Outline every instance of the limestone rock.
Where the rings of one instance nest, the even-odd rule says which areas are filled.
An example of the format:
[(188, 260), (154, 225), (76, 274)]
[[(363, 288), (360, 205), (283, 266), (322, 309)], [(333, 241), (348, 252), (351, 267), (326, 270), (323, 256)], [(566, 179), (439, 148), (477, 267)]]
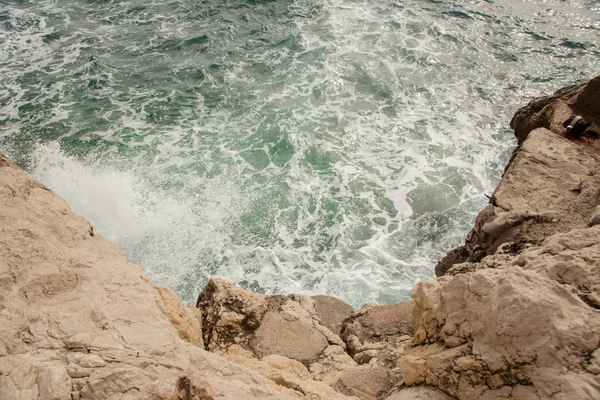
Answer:
[(518, 110), (510, 122), (510, 126), (513, 130), (518, 140), (519, 144), (525, 140), (530, 132), (538, 128), (545, 128), (553, 131), (558, 134), (562, 133), (564, 129), (562, 124), (572, 113), (568, 103), (584, 89), (585, 84), (564, 87), (560, 89), (550, 96), (539, 97), (533, 100), (527, 105)]
[[(600, 75), (586, 83), (567, 87), (559, 90), (553, 95), (534, 99), (526, 106), (518, 110), (511, 122), (519, 144), (506, 168), (503, 178), (493, 195), (489, 206), (481, 212), (476, 221), (474, 229), (467, 238), (464, 245), (452, 251), (436, 265), (436, 276), (443, 276), (453, 265), (465, 262), (476, 263), (497, 250), (503, 243), (510, 243), (516, 253), (524, 244), (537, 244), (555, 233), (564, 232), (587, 223), (595, 225), (594, 209), (599, 203), (600, 178), (598, 173), (598, 159), (600, 152), (600, 110), (599, 102)], [(583, 136), (575, 137), (568, 135), (562, 123), (573, 115), (579, 115), (591, 122), (591, 126)], [(515, 223), (500, 225), (492, 237), (481, 230), (482, 224), (493, 220), (496, 215), (502, 215), (507, 212), (511, 213), (510, 219)]]
[(302, 362), (308, 364), (312, 361), (317, 359), (318, 355), (327, 347), (328, 342), (325, 336), (311, 325), (302, 322), (297, 320), (287, 320), (279, 313), (270, 311), (265, 314), (260, 326), (256, 331), (253, 338), (250, 343), (250, 346), (259, 357), (261, 357), (272, 354), (276, 354), (291, 358)]
[(578, 93), (569, 99), (569, 105), (580, 115), (584, 115), (587, 119), (595, 124), (594, 129), (600, 124), (600, 76), (597, 76), (585, 84)]
[(298, 361), (277, 355), (272, 355), (258, 359), (254, 357), (238, 345), (233, 345), (228, 348), (228, 352), (224, 354), (225, 358), (239, 365), (257, 371), (267, 378), (280, 385), (289, 389), (289, 393), (300, 398), (305, 398), (317, 400), (356, 400), (356, 397), (350, 397), (335, 391), (331, 386), (313, 379), (304, 365)]
[(320, 355), (320, 357), (317, 361), (310, 364), (309, 368), (310, 372), (314, 379), (332, 385), (346, 372), (355, 369), (359, 368), (359, 366), (342, 347), (335, 345), (327, 347)]
[[(298, 398), (285, 388), (255, 372), (235, 365), (180, 338), (181, 330), (176, 329), (169, 319), (176, 321), (171, 311), (181, 317), (180, 322), (195, 324), (183, 305), (166, 292), (153, 288), (141, 266), (129, 263), (118, 247), (95, 234), (87, 221), (73, 213), (65, 201), (0, 155), (0, 399), (165, 399), (188, 398), (223, 399), (279, 399)], [(188, 337), (192, 342), (200, 331), (197, 323)]]
[(480, 262), (486, 255), (495, 254), (500, 247), (510, 243), (512, 251), (516, 253), (529, 244), (538, 244), (551, 235), (587, 225), (600, 197), (600, 176), (595, 173), (598, 169), (598, 159), (575, 143), (543, 129), (537, 129), (529, 134), (509, 166), (492, 197), (493, 205), (488, 206), (478, 217), (474, 228), (467, 239), (465, 245), (450, 253), (436, 266), (436, 275), (441, 276), (455, 264), (463, 262)]
[[(517, 385), (532, 386), (532, 392), (542, 398), (572, 398), (591, 399), (599, 396), (598, 377), (587, 372), (588, 356), (600, 346), (600, 315), (577, 296), (559, 283), (534, 271), (515, 266), (507, 266), (502, 269), (485, 269), (417, 284), (411, 294), (415, 300), (415, 344), (421, 345), (408, 350), (399, 362), (406, 384), (426, 384), (434, 386), (461, 399), (495, 397), (493, 392)], [(510, 390), (506, 398), (517, 398)]]
[(571, 292), (596, 309), (600, 309), (600, 226), (595, 226), (591, 228), (575, 229), (569, 232), (555, 235), (547, 239), (541, 246), (524, 251), (512, 262), (524, 269), (536, 272), (562, 284)]
[(159, 293), (158, 304), (162, 311), (177, 330), (181, 339), (185, 340), (196, 346), (204, 348), (201, 320), (202, 316), (197, 308), (183, 305), (180, 300), (170, 288), (158, 285), (154, 285), (154, 289)]
[(202, 314), (204, 342), (208, 350), (215, 351), (220, 347), (226, 347), (234, 343), (236, 338), (244, 332), (257, 329), (268, 308), (267, 297), (254, 293), (249, 290), (237, 287), (222, 279), (211, 278), (201, 293), (196, 304)]
[[(402, 379), (401, 371), (398, 367), (398, 361), (402, 356), (406, 348), (411, 346), (412, 322), (412, 313), (414, 306), (414, 301), (383, 305), (368, 304), (353, 312), (344, 322), (342, 330), (342, 336), (346, 342), (349, 354), (353, 356), (353, 360), (358, 364), (380, 371), (386, 371), (386, 386), (392, 387)], [(354, 376), (351, 370), (342, 374), (340, 378), (343, 385), (338, 387), (350, 387), (347, 380)], [(359, 377), (365, 376), (363, 368), (361, 373), (357, 373)]]
[[(372, 342), (378, 342), (385, 341), (412, 333), (412, 314), (414, 302), (410, 301), (385, 305), (380, 305), (368, 304), (352, 313), (350, 317), (344, 322), (342, 334), (344, 338), (355, 336), (361, 344)], [(349, 345), (350, 354), (355, 354), (359, 349), (354, 343)]]
[(46, 400), (61, 400), (69, 397), (71, 393), (72, 389), (70, 378), (64, 365), (57, 363), (56, 364), (44, 366), (39, 369), (36, 382), (38, 387), (39, 398)]
[(255, 357), (260, 358), (273, 354), (280, 355), (300, 361), (307, 366), (318, 359), (321, 352), (329, 345), (337, 345), (345, 348), (345, 344), (340, 337), (321, 324), (317, 314), (315, 301), (310, 297), (292, 294), (288, 296), (276, 295), (261, 295), (235, 286), (223, 280), (212, 278), (200, 295), (197, 304), (203, 315), (204, 342), (209, 350), (224, 354), (231, 345), (236, 344), (252, 352)]
[(380, 400), (386, 398), (393, 385), (387, 369), (379, 367), (363, 367), (346, 372), (342, 375), (334, 385), (337, 390), (345, 394), (355, 396), (363, 400)]
[(341, 334), (342, 323), (354, 310), (354, 308), (348, 304), (334, 297), (318, 295), (311, 298), (315, 301), (315, 311), (322, 325), (328, 328), (337, 335)]
[(600, 205), (598, 205), (594, 210), (588, 221), (588, 226), (594, 226), (600, 224)]
[[(389, 345), (395, 348), (397, 347), (396, 339), (411, 335), (413, 331), (412, 324), (412, 314), (414, 303), (411, 301), (408, 302), (398, 303), (387, 305), (378, 305), (368, 304), (353, 312), (352, 314), (344, 323), (342, 331), (342, 335), (348, 346), (349, 353), (357, 360), (357, 355), (366, 351), (379, 350), (383, 349)], [(371, 357), (364, 359), (364, 355), (358, 357), (364, 362), (369, 362)]]
[[(436, 269), (438, 280), (418, 283), (410, 294), (415, 299), (413, 347), (406, 350), (398, 362), (406, 385), (429, 385), (462, 399), (600, 399), (600, 254), (600, 225), (596, 224), (598, 205), (600, 201), (600, 141), (597, 133), (600, 114), (599, 96), (600, 76), (585, 84), (566, 88), (549, 97), (537, 99), (518, 112), (511, 123), (520, 144), (492, 198), (491, 203), (479, 216), (464, 245), (447, 256)], [(569, 115), (581, 115), (593, 124), (582, 137), (570, 137), (560, 125)]]
[(385, 399), (386, 400), (452, 400), (453, 398), (440, 391), (430, 387), (409, 387), (401, 390)]

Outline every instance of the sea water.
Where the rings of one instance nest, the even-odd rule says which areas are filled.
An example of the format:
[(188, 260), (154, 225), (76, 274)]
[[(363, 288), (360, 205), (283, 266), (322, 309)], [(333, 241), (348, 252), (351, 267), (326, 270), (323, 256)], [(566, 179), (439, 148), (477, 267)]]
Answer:
[(356, 306), (368, 301), (386, 303), (407, 299), (412, 286), (419, 280), (433, 278), (435, 262), (463, 239), (494, 188), (515, 144), (509, 124), (513, 112), (532, 98), (569, 84), (585, 81), (600, 72), (600, 6), (598, 1), (523, 0), (465, 1), (428, 0), (294, 0), (3, 0), (0, 5), (0, 149), (70, 202), (73, 210), (87, 218), (101, 235), (119, 244), (132, 262), (143, 264), (152, 281), (172, 287), (184, 301), (192, 303), (209, 277), (215, 275), (262, 293), (332, 294)]

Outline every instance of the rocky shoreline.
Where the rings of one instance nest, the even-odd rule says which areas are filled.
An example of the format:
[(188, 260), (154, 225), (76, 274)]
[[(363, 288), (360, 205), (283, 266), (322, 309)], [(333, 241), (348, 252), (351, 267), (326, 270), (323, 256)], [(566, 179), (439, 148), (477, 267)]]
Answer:
[[(219, 279), (211, 279), (200, 295), (196, 307), (183, 305), (170, 289), (151, 284), (141, 266), (129, 263), (118, 247), (95, 234), (89, 223), (72, 212), (64, 200), (0, 155), (0, 399), (323, 399), (397, 400), (414, 399), (600, 399), (600, 105), (600, 76), (585, 84), (563, 88), (551, 96), (538, 98), (518, 111), (511, 123), (519, 144), (491, 200), (478, 217), (463, 246), (450, 252), (436, 267), (437, 280), (419, 282), (410, 293), (414, 301), (381, 306), (370, 303), (357, 310), (333, 297), (257, 294)], [(580, 115), (592, 125), (581, 135), (566, 132), (563, 122), (573, 115)]]

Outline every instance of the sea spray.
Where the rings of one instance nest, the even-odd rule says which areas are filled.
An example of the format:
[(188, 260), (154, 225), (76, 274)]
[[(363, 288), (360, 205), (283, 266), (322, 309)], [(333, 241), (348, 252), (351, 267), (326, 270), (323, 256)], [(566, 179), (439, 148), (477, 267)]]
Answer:
[(9, 2), (0, 12), (0, 148), (73, 204), (73, 208), (91, 221), (97, 232), (117, 242), (132, 261), (143, 264), (153, 281), (171, 286), (186, 301), (192, 303), (209, 276), (217, 275), (260, 292), (330, 293), (358, 306), (365, 301), (390, 302), (405, 299), (416, 280), (432, 278), (436, 259), (460, 242), (496, 184), (514, 144), (508, 122), (515, 109), (534, 96), (595, 75), (599, 57), (597, 45), (600, 11), (594, 1), (473, 2), (373, 1), (172, 1), (130, 0), (118, 2), (59, 1)]

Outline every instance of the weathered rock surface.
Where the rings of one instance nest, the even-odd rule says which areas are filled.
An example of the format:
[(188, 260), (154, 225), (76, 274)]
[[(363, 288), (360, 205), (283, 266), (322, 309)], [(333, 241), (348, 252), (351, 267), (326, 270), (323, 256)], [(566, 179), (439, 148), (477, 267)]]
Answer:
[(362, 400), (378, 400), (386, 398), (393, 385), (389, 375), (389, 371), (385, 368), (374, 366), (367, 366), (345, 372), (334, 385), (337, 390), (345, 394), (359, 397)]
[(255, 358), (252, 353), (238, 345), (232, 345), (227, 349), (227, 353), (222, 354), (224, 358), (237, 364), (259, 372), (261, 374), (279, 385), (292, 389), (299, 395), (304, 395), (304, 398), (315, 400), (357, 400), (357, 397), (349, 397), (341, 393), (337, 392), (329, 385), (313, 377), (306, 367), (298, 361), (285, 357), (277, 355), (271, 355), (264, 357), (260, 360)]
[[(385, 378), (388, 384), (380, 386), (391, 388), (402, 380), (401, 372), (398, 366), (398, 361), (406, 348), (412, 345), (410, 336), (413, 332), (412, 321), (414, 302), (406, 302), (387, 305), (380, 305), (368, 304), (353, 312), (349, 318), (345, 320), (342, 330), (342, 336), (347, 345), (348, 351), (356, 363), (386, 370)], [(382, 374), (380, 380), (384, 379)]]
[(401, 390), (385, 399), (386, 400), (452, 400), (452, 398), (444, 393), (432, 388), (428, 387), (409, 387)]
[[(600, 105), (596, 102), (600, 88), (600, 76), (585, 84), (573, 86), (559, 90), (552, 96), (535, 99), (517, 112), (511, 124), (520, 143), (506, 169), (502, 179), (492, 196), (490, 205), (479, 214), (472, 231), (468, 236), (464, 245), (450, 252), (436, 265), (436, 276), (442, 276), (455, 264), (466, 262), (477, 262), (487, 255), (493, 254), (504, 244), (504, 250), (515, 252), (531, 244), (537, 245), (551, 235), (582, 226), (586, 223), (595, 224), (594, 214), (600, 194), (600, 175), (598, 171), (598, 157), (600, 153), (600, 129), (598, 123)], [(582, 137), (570, 137), (562, 124), (570, 115), (580, 115), (593, 123)]]
[(316, 295), (318, 296), (311, 296), (315, 303), (315, 309), (317, 316), (322, 324), (328, 328), (337, 335), (341, 335), (342, 323), (354, 310), (354, 308), (346, 303), (336, 298), (328, 296)]
[(202, 332), (202, 327), (201, 323), (202, 315), (199, 309), (195, 307), (187, 306), (183, 305), (179, 299), (172, 290), (166, 287), (158, 285), (153, 286), (159, 295), (157, 302), (161, 310), (177, 330), (180, 338), (197, 346), (203, 348), (204, 346)]
[(261, 295), (235, 286), (223, 280), (212, 278), (200, 295), (197, 304), (203, 314), (204, 342), (207, 349), (219, 353), (224, 353), (231, 345), (236, 344), (250, 351), (259, 358), (271, 355), (279, 355), (296, 360), (308, 365), (317, 360), (328, 345), (337, 345), (345, 348), (345, 344), (340, 337), (321, 324), (315, 309), (315, 302), (311, 297), (296, 295), (285, 296), (279, 295)]
[[(559, 283), (537, 273), (518, 266), (509, 266), (499, 269), (484, 269), (417, 285), (412, 294), (417, 304), (414, 342), (419, 345), (431, 345), (408, 350), (400, 362), (406, 384), (427, 383), (460, 398), (478, 398), (491, 390), (499, 390), (519, 384), (530, 387), (541, 397), (548, 398), (556, 394), (558, 398), (587, 398), (592, 393), (599, 394), (599, 377), (587, 372), (588, 358), (600, 345), (600, 315), (576, 295)], [(431, 346), (431, 353), (422, 353)]]
[(8, 399), (235, 399), (297, 399), (302, 393), (277, 384), (255, 371), (240, 367), (190, 343), (198, 343), (202, 329), (194, 311), (187, 308), (166, 289), (152, 287), (141, 266), (129, 263), (117, 246), (96, 235), (87, 221), (72, 213), (67, 203), (47, 188), (23, 172), (4, 157), (0, 155), (0, 399)]
[(353, 312), (350, 316), (344, 323), (342, 331), (342, 338), (347, 342), (349, 353), (354, 356), (373, 347), (379, 347), (384, 342), (390, 343), (403, 336), (412, 335), (413, 331), (412, 324), (412, 319), (414, 302), (408, 302), (396, 303), (388, 305), (380, 305), (368, 304)]
[(334, 385), (345, 372), (359, 368), (359, 366), (342, 347), (334, 345), (327, 347), (320, 355), (319, 359), (308, 367), (315, 380), (321, 381), (330, 385)]
[(600, 227), (596, 223), (596, 211), (600, 202), (600, 161), (597, 153), (599, 138), (593, 131), (576, 138), (565, 134), (562, 122), (571, 115), (578, 114), (593, 122), (591, 130), (598, 129), (600, 77), (587, 84), (567, 88), (548, 98), (536, 99), (517, 113), (512, 123), (520, 143), (488, 207), (480, 213), (464, 246), (450, 253), (437, 267), (438, 280), (418, 283), (410, 293), (415, 302), (413, 346), (398, 360), (405, 385), (429, 385), (461, 399), (600, 399), (600, 369), (597, 360), (600, 354)]

